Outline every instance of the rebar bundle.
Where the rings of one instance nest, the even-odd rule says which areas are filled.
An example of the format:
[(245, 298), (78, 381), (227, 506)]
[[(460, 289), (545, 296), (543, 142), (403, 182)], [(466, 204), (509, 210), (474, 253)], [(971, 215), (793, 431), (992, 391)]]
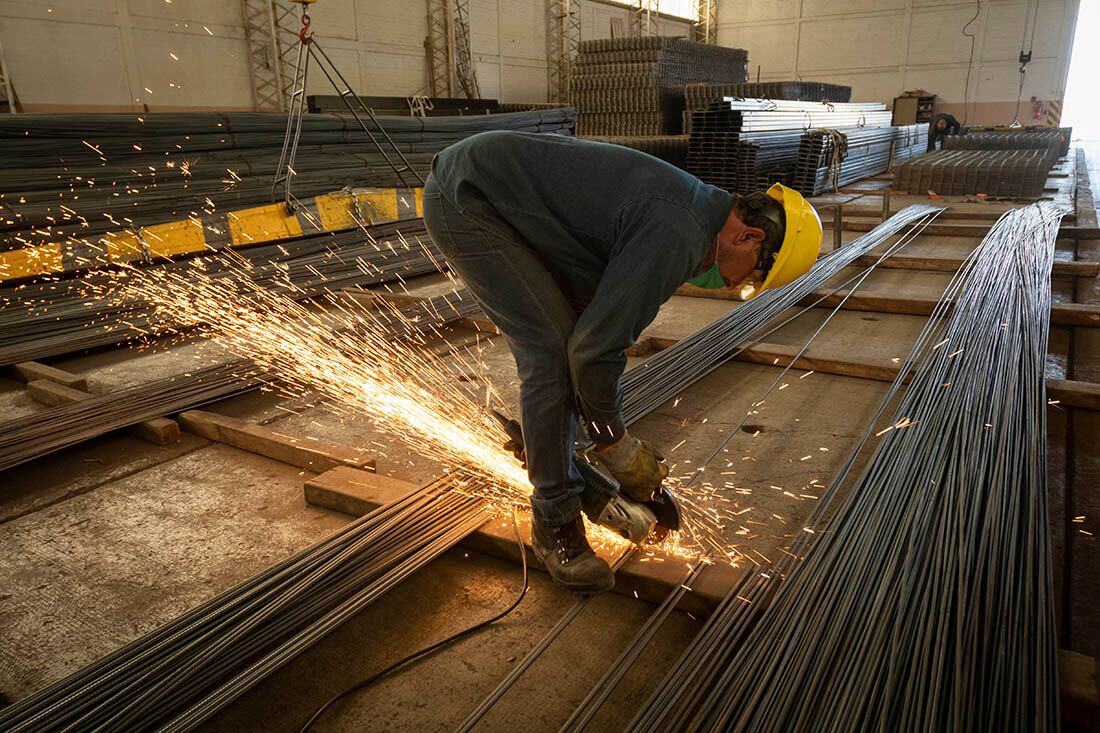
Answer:
[(578, 111), (577, 134), (612, 136), (667, 135), (679, 133), (684, 105), (684, 85), (697, 82), (724, 83), (744, 82), (747, 78), (747, 51), (667, 37), (650, 36), (637, 38), (600, 39), (581, 42), (571, 76), (571, 99)]
[[(820, 510), (777, 566), (748, 572), (726, 598), (629, 726), (629, 730), (1057, 730), (1059, 726), (1055, 635), (1047, 534), (1045, 392), (1044, 370), (1051, 298), (1049, 275), (1059, 223), (1064, 212), (1046, 203), (1012, 211), (1000, 219), (950, 284), (855, 451), (827, 491), (826, 502), (835, 501), (861, 451), (896, 398), (895, 412), (870, 460), (823, 529)], [(903, 383), (914, 365), (911, 381), (902, 395)]]
[[(243, 259), (249, 263), (251, 277), (256, 283), (301, 299), (344, 287), (362, 286), (434, 271), (439, 257), (419, 218), (335, 233), (328, 233), (227, 252), (210, 254), (201, 258), (154, 263), (144, 266), (182, 273), (199, 264), (205, 274), (213, 278), (237, 276), (231, 264)], [(154, 310), (147, 303), (118, 301), (102, 298), (116, 275), (91, 272), (78, 279), (49, 280), (0, 289), (0, 366), (119, 343), (149, 334)]]
[(1042, 195), (1053, 160), (1046, 150), (937, 150), (916, 156), (895, 166), (893, 189), (915, 194), (931, 192), (941, 195), (971, 195), (982, 194), (993, 197), (1034, 199)]
[(693, 113), (687, 164), (687, 169), (703, 181), (737, 193), (746, 194), (775, 182), (790, 182), (799, 161), (803, 134), (809, 128), (876, 130), (890, 130), (890, 114), (881, 103), (829, 104), (751, 99), (741, 100), (728, 99), (712, 104), (708, 109)]
[[(890, 166), (925, 152), (927, 146), (928, 124), (920, 124), (879, 128), (861, 128), (817, 129), (806, 132), (801, 139), (791, 185), (805, 196), (813, 196), (887, 171)], [(836, 142), (838, 134), (844, 143), (838, 148)]]
[[(0, 249), (19, 248), (31, 243), (56, 242), (68, 237), (87, 238), (105, 232), (269, 202), (285, 133), (286, 117), (277, 113), (230, 113), (76, 114), (20, 115), (18, 119), (0, 119), (0, 235)], [(302, 198), (349, 187), (405, 185), (353, 119), (329, 114), (305, 115), (295, 169), (295, 192)], [(504, 114), (436, 117), (378, 117), (379, 123), (421, 176), (427, 176), (433, 155), (451, 144), (482, 131), (499, 130), (571, 134), (576, 114), (572, 108), (559, 107)]]
[(192, 730), (252, 686), (459, 541), (488, 518), (481, 501), (457, 489), (471, 480), (451, 475), (438, 480), (364, 516), (332, 535), (28, 698), (0, 710), (0, 727), (7, 731), (72, 730), (134, 731), (141, 730)]

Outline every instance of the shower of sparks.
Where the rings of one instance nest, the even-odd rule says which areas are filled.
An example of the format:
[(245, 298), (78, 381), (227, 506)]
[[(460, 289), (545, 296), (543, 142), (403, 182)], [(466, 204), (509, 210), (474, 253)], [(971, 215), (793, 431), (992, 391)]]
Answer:
[[(322, 393), (331, 407), (343, 413), (366, 415), (374, 425), (420, 453), (487, 480), (455, 483), (458, 491), (475, 490), (497, 513), (528, 505), (532, 485), (512, 454), (502, 448), (508, 438), (486, 408), (502, 405), (495, 392), (469, 379), (469, 370), (480, 370), (479, 347), (451, 350), (445, 359), (428, 346), (440, 330), (420, 322), (431, 313), (408, 316), (394, 305), (371, 311), (335, 292), (322, 297), (323, 309), (291, 297), (300, 290), (284, 275), (276, 285), (259, 283), (250, 276), (251, 263), (230, 250), (211, 258), (193, 260), (189, 268), (124, 267), (110, 274), (97, 297), (106, 297), (121, 305), (144, 302), (155, 310), (151, 332), (200, 328), (229, 353), (250, 361), (260, 379), (293, 398)], [(673, 478), (668, 484), (679, 497), (686, 525), (658, 545), (645, 548), (690, 560), (704, 556), (736, 563), (744, 555), (725, 538), (726, 521), (734, 509), (722, 495), (722, 489), (708, 484), (679, 488)], [(590, 525), (588, 534), (596, 546), (618, 550), (626, 542), (608, 530)], [(225, 277), (226, 262), (234, 276)]]

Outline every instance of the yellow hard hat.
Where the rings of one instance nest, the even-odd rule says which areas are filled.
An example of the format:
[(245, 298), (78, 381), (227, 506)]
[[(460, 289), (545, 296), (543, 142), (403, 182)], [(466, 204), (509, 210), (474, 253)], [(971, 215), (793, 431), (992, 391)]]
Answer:
[(792, 282), (810, 270), (819, 255), (822, 243), (823, 229), (817, 212), (800, 193), (777, 182), (767, 190), (766, 194), (781, 204), (785, 213), (785, 229), (783, 241), (772, 265), (758, 291), (784, 286)]

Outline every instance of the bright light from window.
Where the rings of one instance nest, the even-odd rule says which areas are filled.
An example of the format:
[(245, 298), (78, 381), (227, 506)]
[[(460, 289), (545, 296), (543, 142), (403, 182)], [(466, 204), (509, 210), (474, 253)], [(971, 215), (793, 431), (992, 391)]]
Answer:
[[(658, 0), (657, 7), (658, 12), (668, 15), (692, 21), (696, 21), (697, 0)], [(614, 3), (634, 7), (637, 3), (632, 0), (610, 0)]]

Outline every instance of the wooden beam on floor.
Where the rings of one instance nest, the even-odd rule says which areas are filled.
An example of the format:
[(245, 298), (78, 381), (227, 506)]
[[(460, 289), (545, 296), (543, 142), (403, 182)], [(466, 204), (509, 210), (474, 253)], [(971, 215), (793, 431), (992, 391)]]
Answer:
[[(40, 403), (55, 406), (77, 402), (90, 398), (95, 395), (85, 391), (64, 386), (45, 379), (38, 379), (27, 383), (26, 389), (28, 396)], [(173, 420), (161, 417), (139, 422), (128, 428), (130, 432), (156, 445), (169, 445), (179, 442), (181, 437), (179, 425)]]
[(279, 433), (267, 427), (216, 413), (198, 410), (192, 410), (179, 414), (178, 419), (183, 429), (198, 436), (318, 473), (322, 473), (338, 467), (350, 467), (366, 470), (373, 470), (377, 467), (374, 458), (360, 450), (315, 439)]
[[(865, 267), (874, 265), (886, 269), (899, 269), (944, 272), (954, 272), (959, 270), (964, 262), (963, 258), (943, 257), (933, 257), (914, 255), (895, 254), (880, 262), (877, 254), (859, 256), (852, 264)], [(1055, 260), (1051, 272), (1052, 276), (1075, 277), (1100, 277), (1100, 262)]]
[[(407, 495), (411, 484), (347, 467), (339, 467), (306, 481), (304, 487), (306, 501), (314, 505), (359, 516)], [(637, 553), (617, 572), (614, 592), (658, 604), (680, 583), (685, 567), (682, 560), (644, 553)], [(726, 565), (715, 565), (704, 569), (678, 607), (693, 613), (710, 613), (745, 571)], [(498, 518), (488, 521), (458, 544), (462, 547), (519, 564), (519, 551), (510, 520)], [(533, 566), (541, 568), (530, 547), (530, 516), (524, 513), (519, 520), (520, 533), (527, 547), (527, 562)], [(608, 549), (598, 553), (609, 560)]]
[[(764, 342), (753, 345), (735, 357), (735, 361), (783, 367), (789, 366), (794, 360), (794, 369), (887, 382), (892, 382), (897, 376), (901, 366), (888, 360), (877, 362), (860, 361), (811, 348), (795, 361), (800, 347)], [(1072, 380), (1048, 379), (1046, 384), (1048, 401), (1060, 407), (1100, 411), (1100, 384)], [(642, 355), (648, 350), (662, 350), (675, 344), (678, 340), (654, 335), (635, 345), (634, 355)]]
[(48, 380), (63, 386), (87, 392), (87, 381), (84, 376), (34, 361), (13, 364), (10, 368), (10, 372), (15, 379), (24, 383), (28, 383), (37, 380)]
[[(985, 224), (931, 224), (921, 229), (922, 234), (942, 236), (955, 236), (977, 238), (983, 238), (988, 232), (990, 226)], [(1060, 228), (1058, 236), (1083, 240), (1093, 240), (1100, 239), (1100, 227), (1094, 226), (1064, 225)], [(852, 220), (846, 210), (845, 227), (847, 231), (866, 232), (870, 231), (880, 224), (880, 221)]]

